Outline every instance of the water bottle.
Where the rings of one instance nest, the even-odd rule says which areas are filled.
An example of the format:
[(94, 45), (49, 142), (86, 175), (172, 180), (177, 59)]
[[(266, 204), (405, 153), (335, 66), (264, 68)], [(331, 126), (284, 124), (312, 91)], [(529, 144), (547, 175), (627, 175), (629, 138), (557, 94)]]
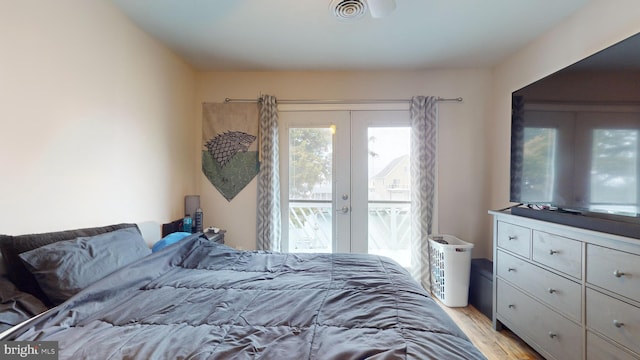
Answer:
[(194, 232), (202, 232), (203, 230), (203, 212), (201, 208), (197, 208), (195, 214), (195, 219), (194, 223), (195, 227)]
[(183, 231), (186, 232), (191, 233), (192, 231), (192, 226), (193, 224), (191, 216), (188, 214), (186, 214), (183, 220)]

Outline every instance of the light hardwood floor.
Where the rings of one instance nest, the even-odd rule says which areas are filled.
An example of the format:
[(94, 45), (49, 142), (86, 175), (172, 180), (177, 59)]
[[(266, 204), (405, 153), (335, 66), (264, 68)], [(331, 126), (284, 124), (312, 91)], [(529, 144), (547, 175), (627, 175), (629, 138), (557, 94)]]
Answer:
[(493, 330), (491, 320), (486, 317), (471, 305), (461, 308), (450, 308), (436, 300), (439, 304), (452, 318), (467, 335), (478, 349), (490, 360), (497, 360), (508, 359), (545, 360), (539, 354), (506, 328), (498, 332)]

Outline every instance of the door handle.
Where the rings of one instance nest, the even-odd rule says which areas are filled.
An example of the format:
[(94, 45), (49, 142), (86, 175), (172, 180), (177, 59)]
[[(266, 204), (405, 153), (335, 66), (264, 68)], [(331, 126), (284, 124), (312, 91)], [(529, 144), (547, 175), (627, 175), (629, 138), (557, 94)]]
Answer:
[(350, 209), (350, 207), (345, 205), (346, 206), (341, 207), (341, 208), (336, 210), (336, 212), (343, 214), (345, 214), (349, 213)]

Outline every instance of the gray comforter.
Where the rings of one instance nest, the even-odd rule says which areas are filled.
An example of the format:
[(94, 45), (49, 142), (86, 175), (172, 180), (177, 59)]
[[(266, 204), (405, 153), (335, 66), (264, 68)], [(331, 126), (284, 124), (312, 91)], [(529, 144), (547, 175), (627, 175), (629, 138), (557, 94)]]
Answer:
[(452, 321), (402, 267), (386, 257), (352, 254), (290, 254), (240, 251), (193, 236), (126, 267), (92, 285), (58, 307), (57, 311), (19, 336), (17, 340), (59, 341), (60, 359), (364, 359), (485, 359)]
[(0, 332), (7, 330), (20, 323), (30, 318), (47, 310), (47, 307), (39, 300), (32, 295), (18, 290), (14, 284), (9, 281), (6, 277), (0, 275)]

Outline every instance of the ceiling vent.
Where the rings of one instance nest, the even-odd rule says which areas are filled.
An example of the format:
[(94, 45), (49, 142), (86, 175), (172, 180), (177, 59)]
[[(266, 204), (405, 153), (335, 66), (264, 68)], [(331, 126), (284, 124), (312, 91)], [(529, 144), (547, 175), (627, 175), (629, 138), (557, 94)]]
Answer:
[(344, 20), (348, 20), (361, 18), (365, 13), (369, 12), (372, 18), (382, 18), (392, 13), (396, 8), (395, 0), (332, 0), (330, 4), (330, 10), (333, 15), (339, 19)]
[(339, 19), (344, 20), (356, 19), (361, 17), (365, 14), (367, 10), (367, 6), (364, 0), (332, 0), (330, 5), (330, 9), (333, 15)]

